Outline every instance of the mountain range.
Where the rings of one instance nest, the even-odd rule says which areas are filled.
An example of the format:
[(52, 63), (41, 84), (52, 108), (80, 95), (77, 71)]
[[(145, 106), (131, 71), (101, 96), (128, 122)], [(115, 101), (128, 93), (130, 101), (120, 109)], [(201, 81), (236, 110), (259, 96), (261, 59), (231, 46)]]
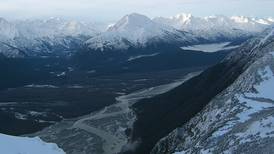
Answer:
[(2, 18), (0, 20), (0, 37), (1, 35), (0, 44), (0, 53), (8, 57), (44, 56), (50, 54), (57, 55), (68, 50), (70, 51), (76, 48), (79, 48), (84, 41), (91, 36), (98, 32), (94, 29), (93, 29), (91, 25), (75, 21), (71, 21), (58, 18), (51, 18), (47, 20), (32, 20), (16, 21), (10, 22)]
[(8, 21), (2, 18), (0, 20), (0, 53), (8, 57), (43, 56), (68, 55), (81, 48), (87, 48), (87, 50), (96, 50), (101, 51), (112, 50), (126, 50), (139, 48), (156, 47), (161, 44), (181, 46), (213, 42), (236, 41), (243, 41), (271, 25), (274, 21), (272, 18), (264, 19), (250, 18), (241, 16), (227, 17), (223, 16), (195, 17), (189, 14), (180, 14), (174, 17), (167, 18), (159, 17), (152, 19), (140, 14), (132, 13), (124, 17), (104, 30), (93, 24), (57, 18), (52, 18), (45, 20), (34, 20)]
[(230, 17), (224, 16), (219, 15), (219, 16), (197, 17), (193, 16), (190, 14), (179, 14), (173, 17), (167, 18), (160, 17), (153, 19), (155, 22), (160, 23), (167, 25), (169, 25), (177, 29), (187, 31), (193, 32), (194, 34), (203, 36), (204, 37), (211, 37), (211, 40), (212, 39), (224, 36), (228, 38), (234, 39), (240, 36), (241, 35), (248, 35), (249, 32), (253, 33), (256, 32), (260, 32), (270, 25), (274, 23), (272, 18), (262, 19), (264, 18), (253, 18), (241, 16), (234, 16)]
[(101, 49), (99, 50), (110, 49), (125, 50), (131, 47), (144, 47), (152, 45), (150, 44), (164, 43), (176, 45), (180, 44), (181, 45), (197, 44), (207, 42), (234, 41), (238, 39), (246, 39), (254, 34), (262, 31), (266, 28), (274, 23), (272, 18), (264, 19), (257, 19), (240, 16), (227, 17), (225, 16), (211, 16), (202, 18), (200, 17), (195, 17), (189, 14), (180, 14), (174, 17), (168, 18), (159, 17), (152, 19), (140, 14), (133, 13), (125, 16), (115, 24), (109, 27), (106, 31), (91, 39), (87, 43), (91, 49)]

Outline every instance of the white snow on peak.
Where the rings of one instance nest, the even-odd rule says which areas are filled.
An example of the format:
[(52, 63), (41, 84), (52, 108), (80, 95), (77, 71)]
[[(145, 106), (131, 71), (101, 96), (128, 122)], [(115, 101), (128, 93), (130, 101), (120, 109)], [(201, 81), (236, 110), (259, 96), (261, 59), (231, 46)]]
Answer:
[(193, 14), (186, 13), (182, 13), (175, 16), (176, 17), (171, 17), (171, 19), (175, 20), (179, 20), (180, 22), (185, 23), (189, 22), (193, 16), (191, 15)]
[(100, 32), (92, 25), (88, 23), (81, 22), (73, 20), (68, 20), (60, 18), (39, 19), (8, 21), (0, 17), (0, 53), (7, 57), (25, 57), (24, 51), (28, 54), (34, 54), (44, 52), (51, 52), (55, 49), (47, 46), (57, 46), (68, 49), (74, 45), (70, 42), (80, 43), (80, 41), (86, 41), (86, 37), (90, 37), (95, 35)]
[(73, 20), (67, 20), (59, 18), (48, 18), (50, 19), (40, 20), (32, 20), (18, 21), (15, 23), (16, 27), (22, 36), (29, 38), (51, 37), (60, 36), (68, 36), (87, 35), (92, 35), (96, 33), (96, 30), (88, 24), (86, 23), (80, 22)]
[(114, 25), (107, 30), (107, 32), (109, 32), (120, 37), (124, 38), (128, 40), (132, 43), (137, 43), (144, 44), (149, 39), (157, 36), (162, 35), (163, 31), (165, 28), (161, 25), (155, 23), (150, 19), (146, 16), (134, 13), (133, 14), (127, 15), (120, 20)]
[(237, 23), (246, 23), (250, 22), (250, 19), (248, 17), (242, 16), (232, 16), (231, 19), (232, 20), (236, 22)]
[(3, 154), (64, 154), (66, 153), (55, 144), (51, 143), (46, 143), (42, 141), (39, 137), (32, 138), (24, 137), (18, 137), (1, 134), (0, 135), (0, 153)]
[(91, 24), (86, 23), (73, 20), (68, 20), (60, 18), (53, 18), (52, 16), (52, 18), (40, 20), (40, 19), (23, 20), (9, 21), (5, 20), (4, 18), (0, 18), (0, 34), (1, 40), (7, 40), (11, 39), (11, 40), (17, 37), (25, 38), (30, 39), (35, 39), (45, 37), (51, 38), (55, 37), (64, 36), (71, 36), (86, 35), (90, 36), (95, 34), (98, 32), (96, 28), (92, 27)]
[(118, 31), (133, 30), (137, 29), (141, 27), (143, 27), (143, 25), (150, 25), (155, 24), (149, 18), (143, 15), (135, 13), (133, 13), (125, 16), (114, 25), (107, 30), (110, 31)]

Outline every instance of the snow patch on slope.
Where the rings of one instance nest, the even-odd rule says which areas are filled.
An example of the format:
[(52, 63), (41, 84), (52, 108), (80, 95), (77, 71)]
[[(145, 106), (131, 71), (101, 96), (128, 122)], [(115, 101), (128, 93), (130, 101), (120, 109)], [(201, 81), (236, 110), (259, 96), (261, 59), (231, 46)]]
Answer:
[[(269, 66), (268, 66), (263, 69), (264, 70), (259, 70), (258, 73), (262, 79), (263, 81), (259, 83), (260, 84), (254, 86), (257, 92), (255, 93), (245, 93), (240, 95), (236, 95), (236, 99), (238, 100), (239, 104), (232, 109), (232, 112), (238, 112), (235, 116), (236, 119), (233, 119), (227, 122), (224, 126), (220, 128), (211, 135), (214, 137), (222, 136), (232, 130), (233, 127), (240, 122), (241, 123), (247, 122), (251, 117), (254, 114), (269, 108), (274, 107), (274, 103), (272, 103), (255, 100), (259, 98), (268, 99), (274, 101), (274, 97), (272, 89), (273, 89), (274, 85), (274, 76), (272, 71)], [(231, 99), (227, 101), (231, 101)], [(241, 110), (240, 112), (237, 110)]]
[(56, 144), (50, 143), (46, 143), (42, 141), (39, 137), (32, 138), (24, 137), (18, 137), (1, 134), (0, 135), (0, 153), (5, 154), (65, 154), (65, 152), (59, 148), (58, 147)]
[(260, 41), (259, 45), (261, 45), (265, 44), (267, 40), (270, 40), (268, 39), (274, 35), (274, 28), (269, 34)]
[(240, 139), (240, 143), (242, 144), (244, 143), (251, 142), (250, 136), (258, 136), (260, 138), (274, 137), (274, 132), (273, 134), (274, 126), (274, 122), (273, 124), (274, 118), (273, 116), (269, 116), (259, 121), (256, 121), (249, 126), (247, 130), (243, 133), (237, 133), (236, 136)]
[(154, 54), (143, 55), (133, 56), (128, 59), (128, 61), (132, 61), (138, 59), (146, 57), (152, 57), (157, 55), (160, 53), (152, 53)]
[(264, 82), (262, 82), (258, 85), (255, 85), (254, 88), (255, 88), (257, 92), (255, 93), (247, 93), (246, 96), (249, 97), (266, 98), (273, 100), (274, 100), (274, 95), (273, 91), (274, 83), (274, 75), (272, 71), (268, 65), (265, 69), (258, 72)]
[(269, 53), (272, 54), (273, 58), (274, 56), (274, 52)]

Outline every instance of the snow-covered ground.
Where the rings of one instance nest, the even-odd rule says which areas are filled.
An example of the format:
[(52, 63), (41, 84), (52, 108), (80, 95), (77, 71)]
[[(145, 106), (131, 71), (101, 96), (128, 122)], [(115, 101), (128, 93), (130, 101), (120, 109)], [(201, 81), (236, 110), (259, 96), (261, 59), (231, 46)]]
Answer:
[(64, 154), (66, 153), (55, 144), (51, 143), (46, 143), (42, 141), (39, 137), (32, 138), (24, 137), (18, 137), (1, 134), (0, 135), (0, 153), (3, 154)]
[(27, 85), (23, 87), (30, 88), (59, 88), (57, 86), (51, 85), (40, 85), (30, 84), (32, 85)]
[(274, 100), (273, 88), (274, 86), (274, 75), (270, 67), (268, 65), (264, 70), (260, 70), (258, 73), (264, 81), (265, 82), (260, 83), (259, 85), (255, 85), (254, 88), (256, 89), (257, 93), (247, 93), (246, 96), (249, 97), (266, 98), (268, 98)]
[[(212, 135), (216, 137), (221, 136), (227, 133), (232, 130), (232, 129), (236, 124), (240, 122), (243, 123), (249, 120), (253, 114), (258, 113), (268, 108), (273, 108), (274, 106), (273, 102), (270, 101), (274, 99), (274, 97), (272, 89), (274, 86), (274, 75), (270, 67), (268, 66), (263, 69), (258, 71), (258, 73), (263, 81), (257, 85), (254, 85), (255, 90), (256, 88), (256, 93), (246, 93), (239, 95), (235, 96), (241, 105), (240, 109), (243, 111), (236, 114), (236, 119), (234, 120), (228, 121), (224, 126), (220, 128), (212, 134)], [(267, 102), (259, 101), (256, 99), (267, 99), (271, 102)], [(235, 105), (235, 111), (239, 109)], [(257, 132), (261, 131), (257, 128)], [(231, 101), (227, 103), (229, 103), (232, 101), (230, 100), (227, 101)], [(253, 129), (255, 128), (250, 128)]]
[(204, 44), (189, 46), (181, 47), (181, 49), (186, 50), (200, 51), (207, 52), (216, 52), (222, 50), (226, 50), (233, 49), (238, 47), (240, 46), (226, 46), (230, 44), (230, 42), (224, 42), (222, 43), (216, 43), (208, 44)]

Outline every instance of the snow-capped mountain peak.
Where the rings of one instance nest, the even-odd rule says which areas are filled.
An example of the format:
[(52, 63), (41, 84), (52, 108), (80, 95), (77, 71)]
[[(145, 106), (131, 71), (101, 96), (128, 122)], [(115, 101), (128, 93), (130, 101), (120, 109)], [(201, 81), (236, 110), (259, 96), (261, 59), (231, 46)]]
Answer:
[[(46, 53), (55, 53), (54, 49), (55, 50), (59, 50), (59, 54), (65, 51), (70, 51), (87, 40), (87, 37), (91, 37), (99, 32), (94, 27), (88, 24), (81, 22), (73, 20), (69, 20), (61, 18), (37, 19), (20, 20), (12, 21), (8, 21), (0, 17), (0, 53), (7, 57), (23, 57), (27, 55), (34, 56), (40, 55)], [(25, 54), (18, 54), (23, 53)]]
[(174, 36), (180, 36), (179, 32), (175, 29), (170, 26), (161, 24), (155, 22), (149, 18), (143, 15), (135, 13), (127, 15), (122, 18), (115, 24), (110, 26), (107, 31), (95, 37), (94, 37), (87, 41), (88, 46), (92, 49), (99, 50), (109, 49), (113, 49), (122, 50), (127, 49), (130, 47), (137, 47), (135, 46), (143, 47), (147, 45), (151, 41), (162, 39), (166, 36), (170, 34), (174, 34)]

